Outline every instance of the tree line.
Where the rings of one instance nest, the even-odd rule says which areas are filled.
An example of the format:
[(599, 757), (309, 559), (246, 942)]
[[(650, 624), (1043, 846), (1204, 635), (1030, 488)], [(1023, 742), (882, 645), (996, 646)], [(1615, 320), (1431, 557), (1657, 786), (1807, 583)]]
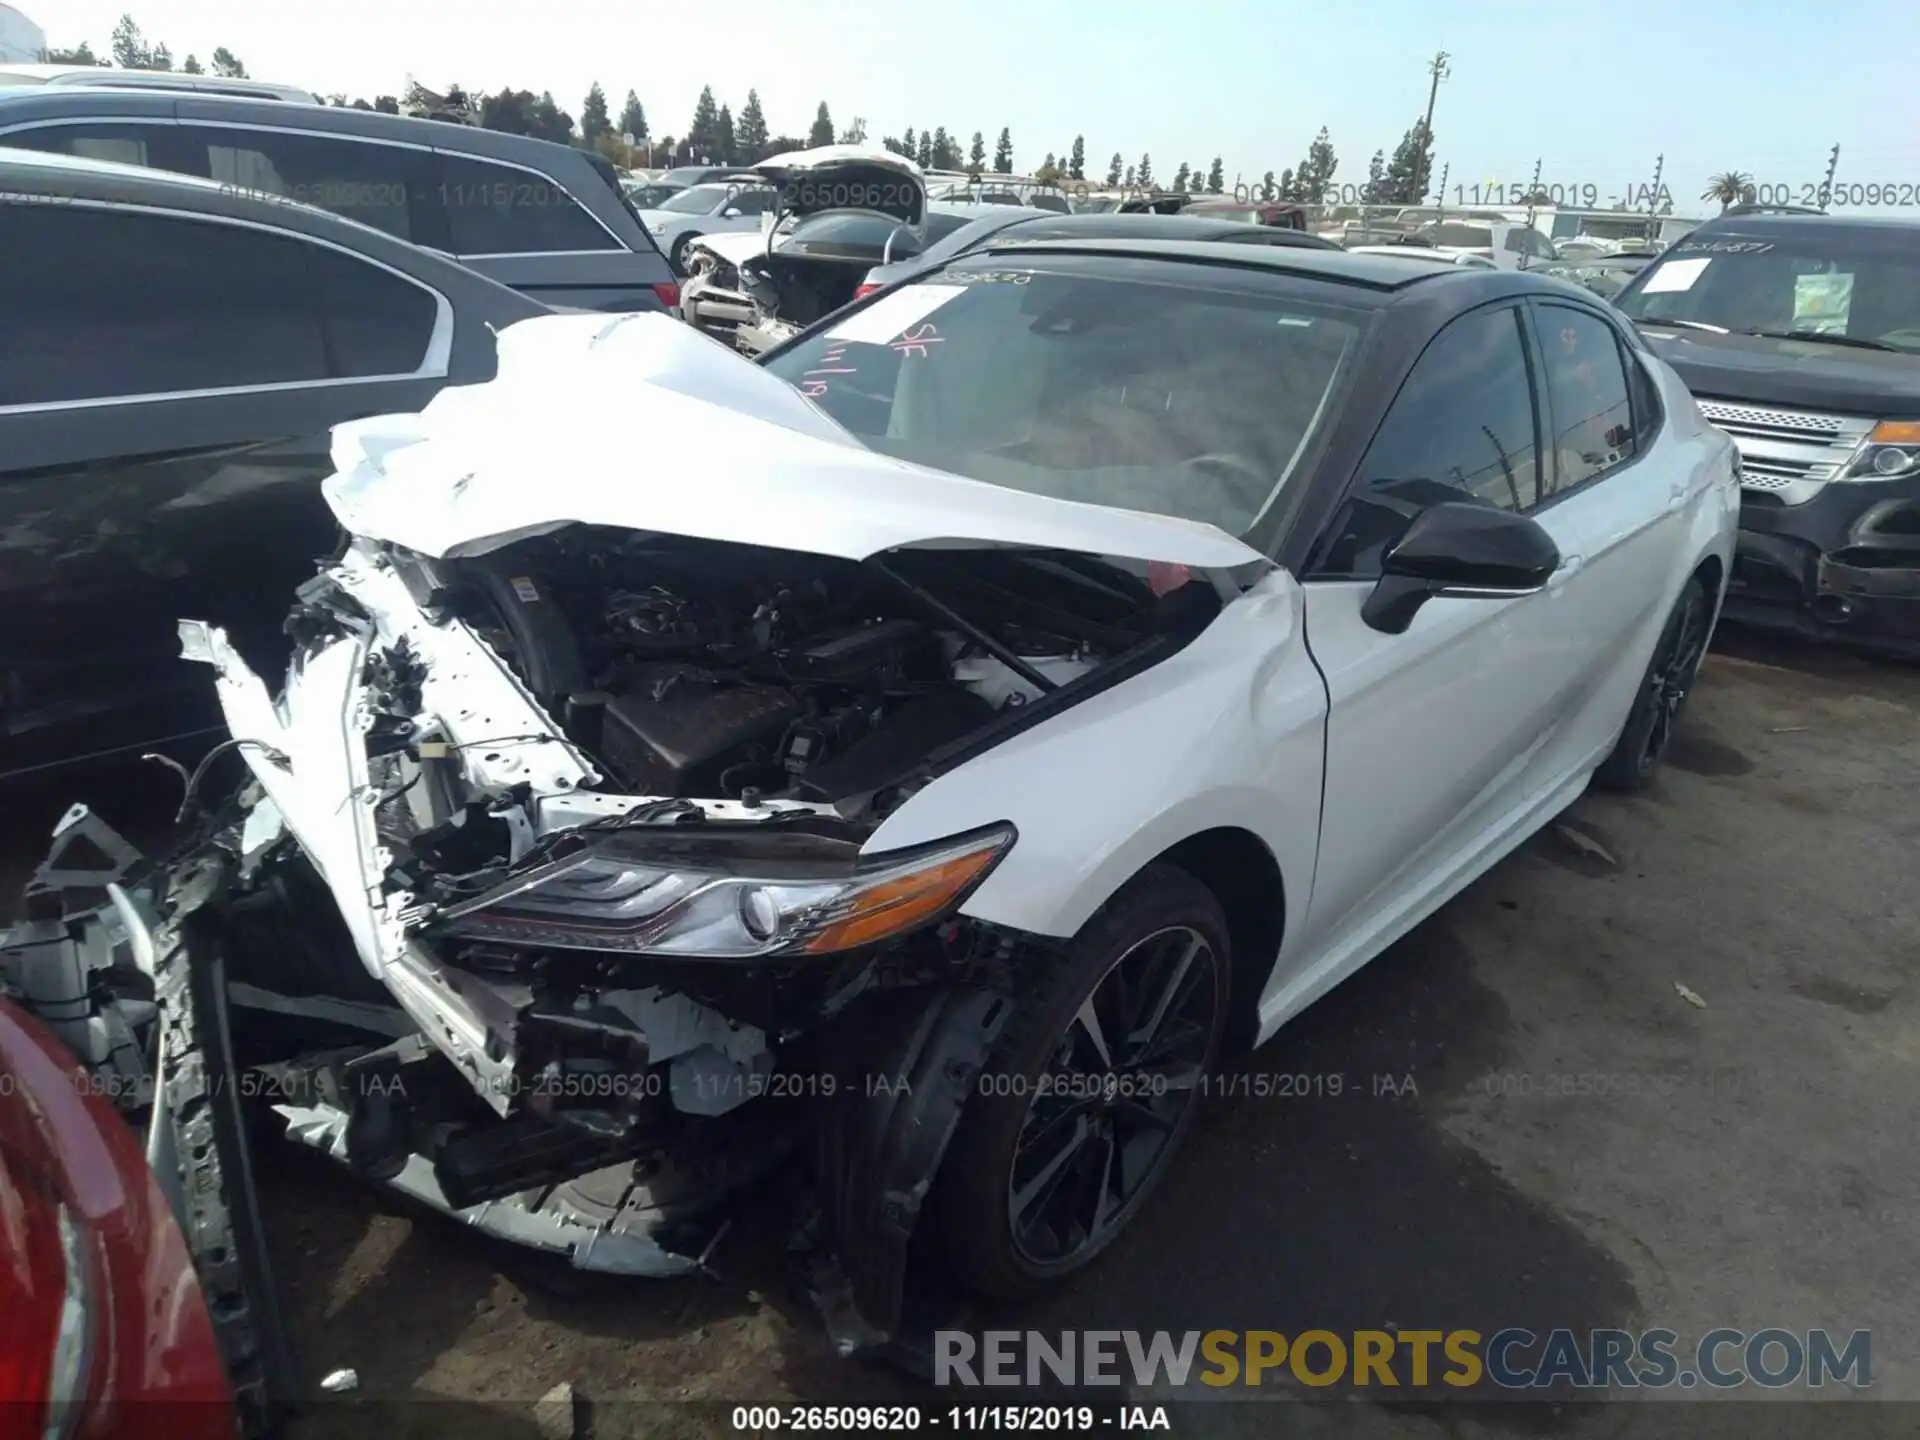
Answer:
[(149, 43), (131, 14), (123, 14), (111, 34), (107, 55), (98, 57), (86, 41), (71, 49), (47, 49), (41, 53), (44, 63), (68, 65), (114, 67), (137, 70), (207, 74), (225, 78), (248, 78), (244, 64), (225, 46), (215, 47), (206, 66), (191, 52), (177, 65), (169, 47), (163, 43)]
[[(738, 115), (705, 85), (684, 133), (655, 135), (637, 92), (629, 88), (616, 118), (601, 84), (594, 82), (581, 103), (578, 121), (547, 92), (507, 88), (492, 93), (470, 92), (456, 83), (440, 93), (412, 83), (405, 94), (350, 99), (341, 92), (325, 97), (328, 104), (395, 114), (408, 113), (591, 148), (622, 166), (694, 164), (749, 165), (775, 154), (834, 143), (865, 144), (868, 137), (863, 118), (838, 128), (824, 99), (805, 134), (772, 134), (756, 90), (750, 89)], [(1390, 156), (1376, 149), (1362, 184), (1333, 186), (1339, 163), (1327, 129), (1322, 126), (1296, 166), (1265, 172), (1258, 184), (1235, 184), (1235, 192), (1273, 201), (1322, 204), (1345, 198), (1361, 204), (1402, 205), (1422, 203), (1431, 189), (1433, 137), (1424, 119), (1415, 120)], [(1000, 128), (990, 158), (984, 131), (975, 130), (963, 148), (959, 131), (936, 125), (881, 137), (880, 145), (931, 170), (1014, 175), (1015, 153), (1010, 127)], [(1159, 182), (1149, 153), (1130, 164), (1116, 151), (1103, 178), (1106, 187), (1210, 195), (1224, 195), (1228, 187), (1222, 158), (1178, 166), (1169, 184)], [(149, 42), (129, 13), (113, 29), (108, 58), (97, 58), (88, 44), (45, 53), (49, 62), (165, 71), (176, 67), (167, 45)], [(1085, 137), (1077, 135), (1061, 151), (1048, 151), (1031, 176), (1044, 182), (1102, 183), (1087, 173)], [(191, 53), (177, 67), (184, 72), (246, 78), (246, 66), (225, 47), (215, 47), (207, 70)]]

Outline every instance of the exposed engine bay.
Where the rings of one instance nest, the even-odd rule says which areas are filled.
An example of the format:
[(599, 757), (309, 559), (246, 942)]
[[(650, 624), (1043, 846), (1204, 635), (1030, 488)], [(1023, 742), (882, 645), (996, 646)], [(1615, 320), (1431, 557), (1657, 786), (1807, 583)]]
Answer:
[[(301, 592), (287, 625), (297, 655), (274, 697), (215, 628), (182, 622), (184, 655), (212, 666), (247, 775), (223, 800), (200, 794), (207, 765), (187, 783), (195, 837), (170, 858), (117, 868), (115, 905), (83, 920), (70, 894), (34, 935), (36, 974), (125, 966), (125, 952), (217, 944), (241, 1059), (296, 1139), (477, 1228), (602, 1269), (664, 1275), (698, 1268), (719, 1234), (718, 1201), (796, 1154), (808, 1157), (809, 1195), (831, 1274), (817, 1289), (830, 1321), (852, 1345), (885, 1339), (897, 1323), (903, 1247), (972, 1073), (1007, 1017), (1006, 993), (1033, 938), (966, 918), (958, 909), (1017, 840), (1009, 825), (872, 857), (861, 850), (874, 829), (939, 774), (1181, 649), (1221, 611), (1228, 588), (1182, 568), (1037, 549), (900, 549), (862, 561), (577, 523), (455, 560), (358, 537)], [(117, 1020), (89, 1043), (135, 1094), (143, 1080)]]
[[(739, 800), (759, 796), (841, 804), (843, 813), (886, 812), (923, 758), (995, 718), (1095, 669), (1101, 660), (1151, 637), (1154, 599), (1145, 584), (1119, 570), (989, 553), (973, 557), (966, 570), (918, 556), (876, 569), (827, 558), (585, 530), (466, 563), (464, 614), (573, 741), (602, 762), (610, 782), (632, 794)], [(941, 590), (990, 628), (959, 620)]]

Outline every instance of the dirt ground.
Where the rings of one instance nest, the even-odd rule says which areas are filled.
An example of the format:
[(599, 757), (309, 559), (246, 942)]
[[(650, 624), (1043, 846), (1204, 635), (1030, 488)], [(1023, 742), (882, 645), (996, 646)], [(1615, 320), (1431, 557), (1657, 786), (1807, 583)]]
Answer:
[[(1249, 1072), (1342, 1078), (1341, 1094), (1216, 1100), (1142, 1223), (1089, 1274), (1036, 1304), (972, 1318), (972, 1328), (1303, 1329), (1665, 1326), (1692, 1338), (1713, 1327), (1872, 1330), (1876, 1396), (1920, 1400), (1920, 1259), (1911, 1243), (1920, 1165), (1913, 1139), (1920, 1074), (1920, 670), (1733, 637), (1709, 661), (1670, 763), (1642, 797), (1591, 796), (1251, 1058)], [(775, 1228), (745, 1223), (715, 1254), (713, 1280), (608, 1282), (507, 1255), (444, 1222), (411, 1218), (314, 1156), (276, 1151), (263, 1157), (262, 1198), (306, 1385), (342, 1365), (359, 1372), (354, 1397), (320, 1397), (291, 1431), (296, 1440), (365, 1434), (534, 1436), (531, 1402), (562, 1381), (577, 1387), (595, 1436), (729, 1434), (727, 1411), (672, 1402), (915, 1401), (943, 1412), (952, 1399), (890, 1369), (836, 1359), (810, 1311), (785, 1285)], [(1423, 1437), (1513, 1433), (1610, 1436), (1652, 1433), (1623, 1406), (1390, 1406), (1353, 1402), (1288, 1408), (1287, 1433)], [(1219, 1404), (1180, 1433), (1275, 1434), (1271, 1405)], [(13, 836), (52, 819), (28, 807), (14, 811)]]

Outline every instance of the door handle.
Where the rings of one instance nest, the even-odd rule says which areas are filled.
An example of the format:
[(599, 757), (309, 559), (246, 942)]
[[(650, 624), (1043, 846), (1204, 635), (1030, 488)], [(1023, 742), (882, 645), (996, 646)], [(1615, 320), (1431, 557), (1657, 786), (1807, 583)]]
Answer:
[(1549, 578), (1547, 584), (1548, 590), (1556, 592), (1563, 588), (1570, 578), (1582, 568), (1585, 559), (1581, 556), (1576, 554), (1563, 557), (1560, 565)]

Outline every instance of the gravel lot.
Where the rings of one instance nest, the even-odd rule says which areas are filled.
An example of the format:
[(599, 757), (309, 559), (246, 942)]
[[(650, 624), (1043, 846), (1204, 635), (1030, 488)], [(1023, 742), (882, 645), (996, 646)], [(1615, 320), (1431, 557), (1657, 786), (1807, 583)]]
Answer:
[[(1735, 638), (1710, 660), (1670, 764), (1643, 797), (1592, 796), (1250, 1059), (1250, 1074), (1341, 1077), (1341, 1094), (1218, 1100), (1142, 1224), (1092, 1274), (1038, 1304), (969, 1321), (1027, 1328), (1239, 1329), (1667, 1326), (1690, 1338), (1716, 1326), (1871, 1329), (1877, 1395), (1920, 1400), (1920, 1261), (1909, 1243), (1920, 1170), (1913, 1139), (1920, 1064), (1920, 671)], [(839, 1362), (781, 1277), (779, 1228), (747, 1218), (716, 1254), (716, 1281), (605, 1283), (504, 1254), (442, 1223), (412, 1219), (312, 1156), (275, 1152), (264, 1160), (263, 1198), (307, 1384), (341, 1365), (359, 1370), (358, 1395), (319, 1403), (294, 1426), (296, 1440), (367, 1433), (534, 1436), (530, 1402), (563, 1380), (578, 1387), (598, 1436), (726, 1433), (724, 1414), (657, 1401), (951, 1401), (891, 1370)], [(1383, 1406), (1289, 1406), (1292, 1433), (1637, 1435), (1622, 1406)], [(27, 796), (14, 805), (5, 868), (10, 893), (65, 796)], [(1270, 1434), (1268, 1406), (1216, 1405), (1180, 1433)], [(119, 818), (153, 800), (153, 778), (115, 783), (102, 809)], [(1374, 1096), (1376, 1074), (1406, 1093)]]

